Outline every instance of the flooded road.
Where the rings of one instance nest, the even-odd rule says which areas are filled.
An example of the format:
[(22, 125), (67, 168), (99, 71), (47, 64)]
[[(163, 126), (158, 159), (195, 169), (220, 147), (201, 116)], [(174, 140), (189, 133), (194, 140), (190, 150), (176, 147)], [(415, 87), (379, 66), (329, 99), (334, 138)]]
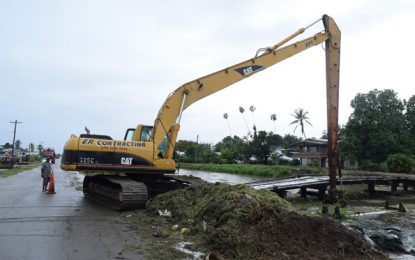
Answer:
[(55, 173), (56, 194), (46, 194), (41, 192), (42, 182), (40, 175), (40, 167), (5, 178), (0, 178), (0, 245), (1, 259), (12, 259), (16, 260), (25, 259), (144, 259), (139, 255), (127, 250), (130, 244), (136, 243), (134, 236), (119, 223), (120, 213), (84, 199), (81, 189), (82, 185), (82, 176), (72, 173), (64, 172), (59, 169), (59, 162), (53, 166)]

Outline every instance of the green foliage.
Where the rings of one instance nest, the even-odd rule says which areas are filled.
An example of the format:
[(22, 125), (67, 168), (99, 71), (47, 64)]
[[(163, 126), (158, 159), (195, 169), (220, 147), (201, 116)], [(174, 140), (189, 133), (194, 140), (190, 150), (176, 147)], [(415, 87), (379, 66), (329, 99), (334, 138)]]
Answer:
[(13, 145), (7, 142), (8, 143), (6, 143), (2, 146), (5, 148), (12, 148), (13, 146)]
[(296, 125), (294, 129), (294, 133), (298, 126), (300, 126), (301, 132), (305, 139), (306, 139), (306, 137), (304, 127), (305, 122), (311, 126), (313, 125), (308, 121), (309, 117), (307, 116), (309, 112), (305, 111), (304, 110), (303, 108), (299, 108), (294, 111), (294, 114), (290, 114), (296, 119), (294, 121), (289, 124), (294, 125)]
[[(181, 140), (176, 143), (176, 148), (175, 159), (179, 162), (189, 162), (194, 163), (192, 162), (209, 163), (207, 162), (215, 163), (219, 163), (220, 161), (219, 155), (214, 152), (210, 144), (193, 142), (191, 141)], [(186, 153), (184, 156), (180, 156), (177, 152), (178, 151)]]
[(220, 142), (215, 145), (215, 151), (221, 153), (221, 159), (225, 162), (231, 163), (235, 163), (238, 161), (244, 161), (247, 159), (245, 155), (246, 153), (247, 148), (247, 144), (244, 140), (237, 136), (231, 137), (232, 136), (227, 136)]
[(271, 152), (272, 147), (281, 146), (283, 145), (283, 139), (280, 135), (270, 132), (268, 133), (264, 131), (260, 131), (257, 133), (255, 132), (252, 140), (248, 143), (248, 147), (246, 156), (249, 157), (254, 156), (259, 163), (267, 164), (268, 160), (271, 156)]
[(151, 213), (157, 213), (159, 209), (167, 209), (171, 211), (174, 222), (180, 225), (187, 226), (191, 225), (191, 232), (195, 235), (201, 236), (207, 245), (213, 250), (228, 255), (223, 259), (257, 259), (262, 250), (260, 249), (261, 241), (259, 234), (263, 232), (257, 232), (256, 226), (265, 222), (271, 224), (283, 214), (292, 210), (291, 204), (281, 198), (273, 192), (266, 190), (255, 190), (246, 185), (210, 184), (203, 184), (196, 186), (191, 186), (184, 189), (180, 189), (156, 196), (149, 204), (146, 210)]
[(293, 160), (288, 164), (292, 166), (297, 166), (301, 165), (301, 164), (300, 160), (296, 159)]
[[(175, 158), (178, 162), (195, 163), (218, 163), (225, 164), (230, 163), (247, 162), (267, 164), (270, 158), (272, 158), (272, 148), (277, 146), (286, 147), (294, 143), (301, 141), (301, 139), (292, 135), (287, 135), (283, 137), (275, 133), (262, 131), (256, 132), (249, 138), (247, 137), (241, 138), (237, 136), (232, 137), (228, 136), (214, 146), (214, 151), (210, 144), (198, 143), (192, 141), (180, 140), (176, 143), (175, 154)], [(295, 161), (293, 165), (299, 165)], [(251, 161), (251, 158), (255, 158), (256, 160)]]
[(36, 163), (33, 163), (26, 165), (15, 167), (11, 169), (9, 169), (1, 173), (0, 178), (3, 178), (11, 176), (21, 172), (27, 171), (35, 168), (39, 166), (39, 162), (34, 162)]
[(398, 153), (399, 154), (393, 154), (389, 156), (388, 157), (386, 161), (388, 168), (390, 172), (401, 173), (410, 173), (414, 171), (412, 170), (415, 166), (415, 160), (408, 156), (407, 155)]
[(23, 159), (23, 161), (28, 162), (34, 162), (41, 161), (42, 157), (39, 155), (26, 155)]
[(283, 144), (282, 146), (287, 148), (294, 144), (299, 143), (297, 142), (301, 142), (302, 138), (300, 138), (296, 136), (290, 134), (286, 134), (283, 138)]
[(407, 153), (414, 151), (414, 147), (409, 144), (413, 142), (409, 133), (404, 113), (404, 102), (398, 99), (397, 93), (390, 89), (382, 90), (375, 89), (366, 94), (357, 94), (350, 104), (354, 110), (345, 126), (340, 129), (339, 136), (340, 152), (342, 157), (347, 159), (356, 160), (362, 165), (369, 169), (375, 168), (379, 170), (381, 162), (385, 161), (389, 154), (402, 152)]

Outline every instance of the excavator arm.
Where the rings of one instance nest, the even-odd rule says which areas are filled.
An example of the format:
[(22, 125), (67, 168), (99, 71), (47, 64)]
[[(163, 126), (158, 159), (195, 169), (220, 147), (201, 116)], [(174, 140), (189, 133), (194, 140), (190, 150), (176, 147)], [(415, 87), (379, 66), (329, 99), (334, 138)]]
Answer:
[(61, 169), (71, 171), (79, 171), (84, 174), (83, 189), (85, 195), (119, 209), (126, 209), (146, 206), (147, 197), (183, 186), (180, 182), (165, 175), (167, 173), (175, 173), (176, 165), (173, 159), (174, 148), (180, 127), (180, 121), (183, 111), (195, 102), (259, 72), (275, 64), (321, 43), (325, 43), (326, 62), (327, 92), (328, 156), (330, 179), (330, 190), (329, 195), (331, 199), (336, 198), (336, 173), (338, 165), (338, 148), (337, 144), (340, 48), (340, 31), (331, 17), (324, 15), (321, 19), (324, 25), (325, 30), (305, 39), (289, 45), (283, 45), (305, 31), (309, 27), (302, 28), (275, 45), (258, 51), (255, 57), (184, 84), (170, 94), (160, 109), (153, 126), (138, 125), (135, 129), (128, 129), (125, 136), (124, 140), (113, 140), (110, 136), (90, 134), (72, 135), (65, 145), (61, 163)]
[(163, 141), (167, 143), (167, 148), (164, 154), (163, 158), (172, 158), (177, 135), (180, 128), (180, 119), (183, 111), (195, 102), (214, 93), (286, 59), (319, 44), (325, 42), (326, 62), (327, 92), (327, 104), (329, 147), (329, 161), (330, 175), (334, 174), (334, 182), (330, 183), (335, 187), (335, 179), (337, 164), (337, 142), (338, 108), (339, 67), (340, 55), (340, 31), (333, 19), (325, 14), (322, 18), (325, 30), (318, 33), (313, 36), (284, 47), (282, 45), (305, 31), (303, 27), (277, 44), (271, 47), (264, 49), (264, 53), (255, 57), (208, 75), (189, 82), (181, 86), (170, 94), (162, 106), (154, 123), (153, 133), (154, 141), (154, 161), (160, 160), (160, 146)]
[(138, 125), (135, 129), (128, 129), (124, 140), (112, 140), (110, 136), (101, 135), (81, 134), (80, 136), (72, 135), (65, 145), (61, 166), (63, 170), (80, 171), (87, 175), (113, 174), (117, 176), (124, 173), (135, 174), (172, 173), (176, 170), (173, 155), (177, 137), (180, 127), (180, 121), (183, 111), (195, 102), (259, 72), (271, 66), (310, 48), (325, 42), (327, 85), (327, 101), (328, 145), (329, 149), (328, 154), (329, 168), (331, 180), (331, 189), (335, 190), (336, 178), (336, 172), (338, 164), (337, 142), (338, 120), (339, 71), (340, 53), (340, 31), (333, 19), (325, 15), (317, 21), (323, 20), (324, 31), (318, 33), (313, 36), (288, 45), (286, 43), (302, 33), (312, 25), (300, 29), (273, 46), (259, 50), (254, 57), (242, 62), (189, 82), (179, 87), (169, 95), (160, 109), (153, 126)]

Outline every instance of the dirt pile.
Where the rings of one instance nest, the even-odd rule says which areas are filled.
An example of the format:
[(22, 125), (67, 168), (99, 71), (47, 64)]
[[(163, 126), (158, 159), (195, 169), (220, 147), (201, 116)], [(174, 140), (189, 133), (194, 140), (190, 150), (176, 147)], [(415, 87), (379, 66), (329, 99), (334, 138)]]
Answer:
[(254, 190), (244, 185), (233, 186), (225, 184), (201, 184), (157, 196), (150, 203), (147, 210), (155, 214), (161, 209), (166, 209), (172, 212), (172, 223), (178, 223), (182, 226), (189, 227), (189, 236), (202, 243), (207, 250), (213, 251), (223, 259), (385, 259), (383, 255), (373, 250), (357, 235), (333, 220), (325, 218), (304, 216), (293, 212), (290, 204), (273, 193), (265, 190)]

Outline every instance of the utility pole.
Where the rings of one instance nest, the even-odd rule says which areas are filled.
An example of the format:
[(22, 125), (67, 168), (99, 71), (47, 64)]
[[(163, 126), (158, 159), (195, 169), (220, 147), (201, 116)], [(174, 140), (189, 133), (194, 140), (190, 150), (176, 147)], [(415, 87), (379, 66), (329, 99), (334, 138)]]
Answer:
[(23, 122), (19, 122), (16, 120), (13, 122), (9, 122), (13, 124), (14, 124), (14, 133), (13, 138), (12, 151), (12, 155), (10, 164), (13, 165), (14, 165), (14, 156), (15, 144), (15, 140), (16, 132), (17, 124), (21, 124)]
[(195, 157), (194, 160), (196, 164), (197, 155), (197, 151), (198, 143), (199, 136), (197, 133), (197, 137), (195, 149), (195, 155), (194, 155)]

